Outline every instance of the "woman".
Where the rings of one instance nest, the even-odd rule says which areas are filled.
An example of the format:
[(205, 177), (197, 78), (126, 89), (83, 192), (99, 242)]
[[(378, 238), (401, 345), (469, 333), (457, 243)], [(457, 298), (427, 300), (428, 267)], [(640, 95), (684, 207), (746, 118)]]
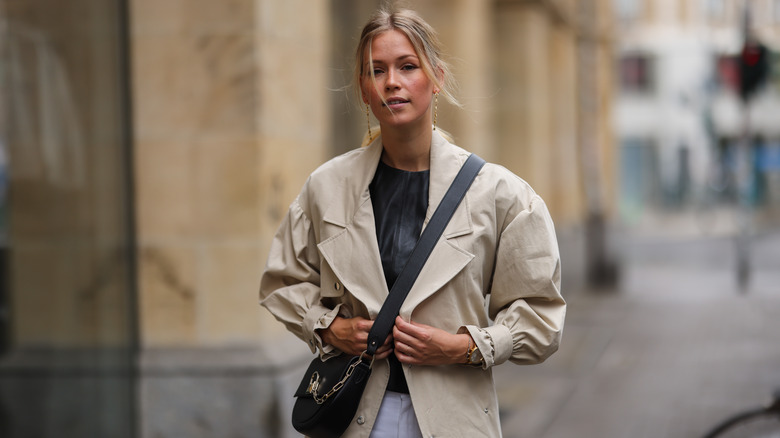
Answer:
[[(415, 12), (401, 10), (378, 12), (364, 28), (356, 53), (355, 77), (362, 101), (379, 122), (380, 130), (369, 128), (369, 145), (334, 158), (313, 172), (276, 233), (261, 284), (261, 304), (324, 359), (343, 353), (357, 356), (366, 349), (366, 335), (422, 230), (469, 153), (447, 141), (435, 126), (438, 95), (451, 99), (451, 73), (441, 57), (435, 32)], [(451, 220), (403, 304), (391, 335), (375, 356), (373, 370), (357, 413), (344, 436), (443, 436), (501, 436), (492, 367), (509, 360), (519, 364), (541, 363), (558, 348), (566, 307), (560, 292), (560, 261), (553, 224), (544, 202), (525, 182), (499, 165), (485, 164)]]

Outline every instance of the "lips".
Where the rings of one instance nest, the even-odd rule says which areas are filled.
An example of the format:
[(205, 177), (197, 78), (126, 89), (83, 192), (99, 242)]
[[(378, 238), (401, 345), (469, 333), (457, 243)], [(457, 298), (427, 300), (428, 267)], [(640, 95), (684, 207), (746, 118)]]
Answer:
[(392, 98), (386, 99), (386, 104), (383, 106), (391, 106), (391, 107), (407, 103), (409, 102), (409, 100), (401, 98), (394, 97)]

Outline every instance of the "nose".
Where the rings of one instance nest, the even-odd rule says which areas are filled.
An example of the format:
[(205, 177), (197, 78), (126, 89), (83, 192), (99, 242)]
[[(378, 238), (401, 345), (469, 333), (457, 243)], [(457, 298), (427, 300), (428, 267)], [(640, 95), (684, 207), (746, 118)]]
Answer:
[(397, 80), (397, 75), (391, 68), (386, 75), (385, 90), (390, 90), (397, 89), (399, 88), (399, 84)]

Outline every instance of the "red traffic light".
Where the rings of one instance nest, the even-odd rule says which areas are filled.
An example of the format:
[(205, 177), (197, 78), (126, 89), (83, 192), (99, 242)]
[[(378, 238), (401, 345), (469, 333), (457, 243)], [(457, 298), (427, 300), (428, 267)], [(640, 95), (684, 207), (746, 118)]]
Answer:
[(740, 95), (744, 101), (751, 98), (755, 92), (766, 79), (769, 67), (767, 50), (765, 46), (759, 42), (754, 40), (749, 40), (744, 45), (739, 58), (739, 86)]

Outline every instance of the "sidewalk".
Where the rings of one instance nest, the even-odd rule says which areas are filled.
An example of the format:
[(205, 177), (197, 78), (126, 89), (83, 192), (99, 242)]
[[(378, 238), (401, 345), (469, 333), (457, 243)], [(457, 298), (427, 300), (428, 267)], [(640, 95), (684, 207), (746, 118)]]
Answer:
[(693, 438), (701, 436), (721, 419), (740, 410), (765, 403), (780, 383), (780, 236), (775, 233), (755, 239), (752, 249), (754, 268), (750, 287), (744, 294), (737, 289), (733, 265), (733, 240), (723, 237), (711, 238), (633, 239), (624, 243), (621, 256), (621, 283), (615, 291), (586, 291), (578, 284), (564, 284), (564, 294), (570, 304), (561, 349), (544, 364), (525, 367), (505, 364), (494, 370), (502, 413), (502, 426), (506, 438)]

